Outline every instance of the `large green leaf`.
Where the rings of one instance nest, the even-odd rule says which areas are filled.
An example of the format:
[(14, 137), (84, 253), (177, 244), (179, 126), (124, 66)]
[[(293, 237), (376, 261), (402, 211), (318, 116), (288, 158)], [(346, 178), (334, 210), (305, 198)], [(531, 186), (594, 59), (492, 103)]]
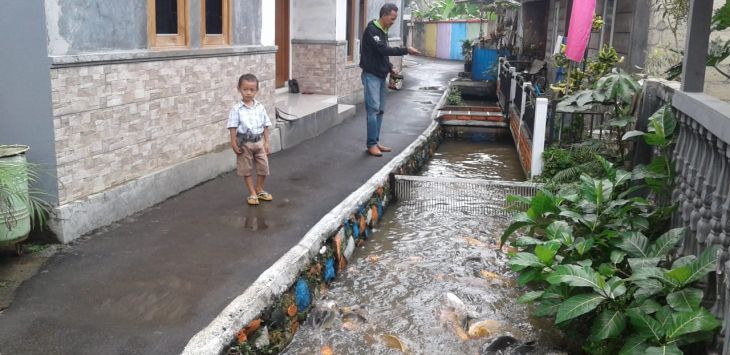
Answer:
[(648, 254), (653, 257), (663, 257), (673, 250), (674, 250), (676, 246), (684, 235), (685, 229), (683, 228), (676, 228), (668, 231), (661, 236), (649, 247)]
[(557, 240), (562, 241), (572, 237), (573, 230), (571, 226), (567, 222), (563, 221), (553, 221), (546, 229), (545, 234), (548, 239), (553, 240)]
[(649, 257), (647, 251), (648, 239), (642, 234), (638, 232), (628, 232), (620, 234), (622, 238), (616, 246), (627, 252), (630, 256), (634, 257), (643, 258)]
[(530, 218), (526, 212), (521, 212), (514, 215), (511, 223), (505, 230), (503, 234), (500, 239), (500, 246), (504, 244), (511, 235), (518, 230), (524, 227), (532, 225), (536, 223), (534, 219)]
[(646, 349), (649, 345), (644, 341), (648, 338), (639, 334), (633, 334), (628, 337), (618, 355), (644, 355)]
[(682, 266), (687, 265), (691, 263), (697, 259), (698, 258), (694, 255), (689, 255), (678, 258), (672, 264), (672, 268), (678, 268)]
[(575, 249), (578, 253), (581, 256), (588, 252), (592, 248), (594, 240), (591, 238), (585, 239), (581, 237), (575, 240)]
[(654, 316), (659, 323), (665, 334), (671, 330), (673, 324), (673, 320), (672, 316), (674, 312), (670, 306), (663, 306)]
[(632, 130), (627, 132), (622, 136), (622, 140), (624, 140), (625, 141), (638, 136), (642, 136), (646, 134), (645, 132), (634, 130)]
[(668, 339), (675, 340), (685, 334), (703, 331), (710, 331), (720, 326), (720, 322), (716, 319), (704, 308), (699, 308), (698, 310), (691, 312), (681, 312), (673, 314), (672, 324), (666, 335)]
[(675, 310), (681, 312), (691, 312), (697, 310), (700, 306), (702, 299), (703, 295), (703, 291), (699, 289), (692, 288), (689, 288), (671, 293), (667, 296), (667, 303)]
[(601, 292), (605, 283), (605, 278), (597, 273), (589, 267), (582, 267), (575, 265), (560, 265), (547, 277), (547, 281), (552, 284), (564, 283), (574, 287), (591, 287), (598, 292)]
[(641, 309), (642, 312), (646, 314), (652, 314), (657, 312), (662, 308), (660, 304), (656, 301), (655, 300), (650, 298), (651, 299), (647, 299), (637, 308)]
[(663, 259), (659, 257), (652, 257), (650, 258), (629, 258), (628, 261), (630, 266), (632, 270), (637, 270), (641, 268), (648, 267), (656, 267), (658, 263)]
[(590, 294), (582, 294), (571, 297), (562, 303), (559, 307), (556, 316), (556, 324), (558, 324), (574, 318), (587, 313), (593, 310), (607, 299), (601, 295), (594, 293)]
[(595, 340), (601, 340), (618, 336), (624, 331), (626, 324), (626, 318), (624, 314), (616, 310), (606, 309), (594, 320), (591, 332), (591, 337)]
[(528, 283), (532, 281), (540, 279), (542, 272), (540, 269), (535, 268), (525, 271), (521, 271), (519, 276), (518, 277), (518, 285), (520, 286), (524, 286)]
[(662, 291), (663, 287), (660, 281), (653, 279), (644, 279), (637, 283), (640, 287), (635, 291), (634, 296), (637, 299), (641, 299), (647, 297), (652, 296)]
[(674, 344), (667, 345), (663, 345), (658, 347), (650, 347), (646, 348), (645, 353), (647, 355), (683, 355), (683, 352)]
[(549, 266), (552, 265), (554, 257), (557, 253), (561, 246), (561, 243), (557, 241), (551, 241), (535, 247), (535, 253), (539, 260), (544, 264)]
[(543, 267), (544, 265), (537, 256), (531, 253), (524, 252), (520, 252), (515, 255), (509, 259), (509, 263), (513, 269), (513, 270), (518, 271), (524, 270), (525, 268), (532, 267)]
[(627, 254), (625, 252), (617, 250), (612, 250), (610, 254), (610, 259), (613, 264), (618, 264), (622, 262)]
[(717, 252), (720, 246), (714, 245), (707, 248), (703, 251), (698, 259), (686, 265), (670, 270), (666, 275), (678, 282), (680, 286), (684, 286), (700, 279), (710, 272), (715, 270), (717, 262)]
[(676, 126), (676, 119), (674, 116), (672, 109), (670, 105), (665, 105), (654, 113), (649, 119), (648, 129), (649, 133), (644, 136), (645, 142), (650, 145), (664, 147), (669, 144), (669, 139), (672, 135)]
[(563, 302), (560, 299), (544, 298), (539, 300), (539, 302), (535, 308), (534, 314), (539, 317), (553, 316), (558, 312), (559, 308)]
[(514, 243), (515, 246), (522, 247), (534, 245), (539, 245), (544, 243), (545, 242), (541, 240), (536, 238), (526, 236), (522, 236), (518, 238), (517, 239)]
[(619, 102), (625, 105), (631, 104), (635, 95), (641, 90), (640, 84), (629, 74), (623, 71), (619, 70), (600, 78), (596, 86), (596, 91), (605, 96), (606, 100), (612, 103), (615, 102)]
[(604, 288), (605, 293), (609, 299), (615, 299), (625, 294), (627, 290), (624, 280), (618, 277), (612, 277), (606, 284)]
[(517, 303), (523, 304), (525, 303), (529, 303), (541, 297), (544, 293), (544, 291), (532, 291), (525, 294), (518, 298)]
[(660, 341), (664, 335), (664, 331), (658, 321), (649, 315), (645, 314), (640, 308), (630, 308), (627, 312), (630, 322), (637, 331), (642, 335), (657, 341)]
[(546, 191), (539, 190), (533, 198), (529, 210), (531, 210), (535, 215), (540, 216), (550, 213), (558, 213), (559, 209), (557, 205), (553, 195)]

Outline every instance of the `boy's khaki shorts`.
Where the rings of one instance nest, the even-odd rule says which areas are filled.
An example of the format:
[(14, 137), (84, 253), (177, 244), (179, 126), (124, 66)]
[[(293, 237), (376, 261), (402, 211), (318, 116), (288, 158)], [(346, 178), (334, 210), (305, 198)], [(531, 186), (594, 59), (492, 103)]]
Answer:
[(252, 176), (253, 170), (255, 168), (256, 175), (268, 176), (269, 174), (268, 158), (264, 148), (264, 140), (262, 139), (256, 142), (245, 142), (239, 146), (243, 153), (237, 156), (237, 174), (243, 177)]

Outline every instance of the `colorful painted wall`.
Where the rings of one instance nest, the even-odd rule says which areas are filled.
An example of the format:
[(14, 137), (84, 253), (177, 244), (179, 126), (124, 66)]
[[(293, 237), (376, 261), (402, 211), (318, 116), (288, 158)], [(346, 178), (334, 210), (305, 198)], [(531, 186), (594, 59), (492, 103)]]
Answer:
[(455, 20), (453, 21), (423, 22), (415, 22), (413, 29), (413, 46), (417, 48), (427, 56), (443, 59), (458, 60), (463, 60), (464, 58), (461, 52), (462, 41), (469, 39), (473, 41), (479, 38), (480, 30), (481, 25), (485, 34), (494, 26), (493, 21), (486, 21), (482, 23), (478, 20)]

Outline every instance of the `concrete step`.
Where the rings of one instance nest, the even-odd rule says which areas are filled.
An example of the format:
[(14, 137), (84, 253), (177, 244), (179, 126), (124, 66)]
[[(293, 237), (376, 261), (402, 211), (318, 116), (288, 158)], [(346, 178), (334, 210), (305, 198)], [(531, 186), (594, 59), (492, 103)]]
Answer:
[(338, 117), (340, 121), (341, 122), (345, 120), (354, 116), (356, 111), (356, 105), (338, 104)]
[(280, 110), (283, 118), (277, 120), (277, 127), (279, 131), (281, 148), (288, 149), (306, 140), (316, 137), (328, 129), (342, 122), (340, 118), (336, 96), (326, 95), (307, 95), (297, 94), (281, 93), (276, 95), (275, 100), (277, 109)]

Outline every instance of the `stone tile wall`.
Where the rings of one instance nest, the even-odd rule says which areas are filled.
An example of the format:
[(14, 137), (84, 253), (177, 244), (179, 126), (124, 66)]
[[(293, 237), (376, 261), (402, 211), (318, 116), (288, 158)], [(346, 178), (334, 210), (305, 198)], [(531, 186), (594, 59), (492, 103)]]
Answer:
[(336, 76), (338, 67), (336, 59), (337, 48), (335, 44), (307, 43), (298, 43), (294, 42), (292, 45), (292, 78), (297, 80), (299, 84), (300, 92), (307, 92), (316, 94), (331, 95), (336, 95), (337, 89)]
[(361, 70), (358, 62), (348, 62), (347, 57), (347, 47), (345, 44), (337, 45), (337, 52), (336, 56), (337, 64), (337, 97), (343, 97), (362, 91)]
[(229, 109), (239, 98), (235, 88), (238, 75), (252, 71), (260, 80), (259, 100), (264, 102), (273, 121), (273, 95), (275, 74), (274, 53), (211, 57), (55, 68), (51, 70), (56, 154), (58, 164), (59, 204), (62, 205), (160, 171), (192, 158), (227, 148), (228, 134), (225, 125)]

